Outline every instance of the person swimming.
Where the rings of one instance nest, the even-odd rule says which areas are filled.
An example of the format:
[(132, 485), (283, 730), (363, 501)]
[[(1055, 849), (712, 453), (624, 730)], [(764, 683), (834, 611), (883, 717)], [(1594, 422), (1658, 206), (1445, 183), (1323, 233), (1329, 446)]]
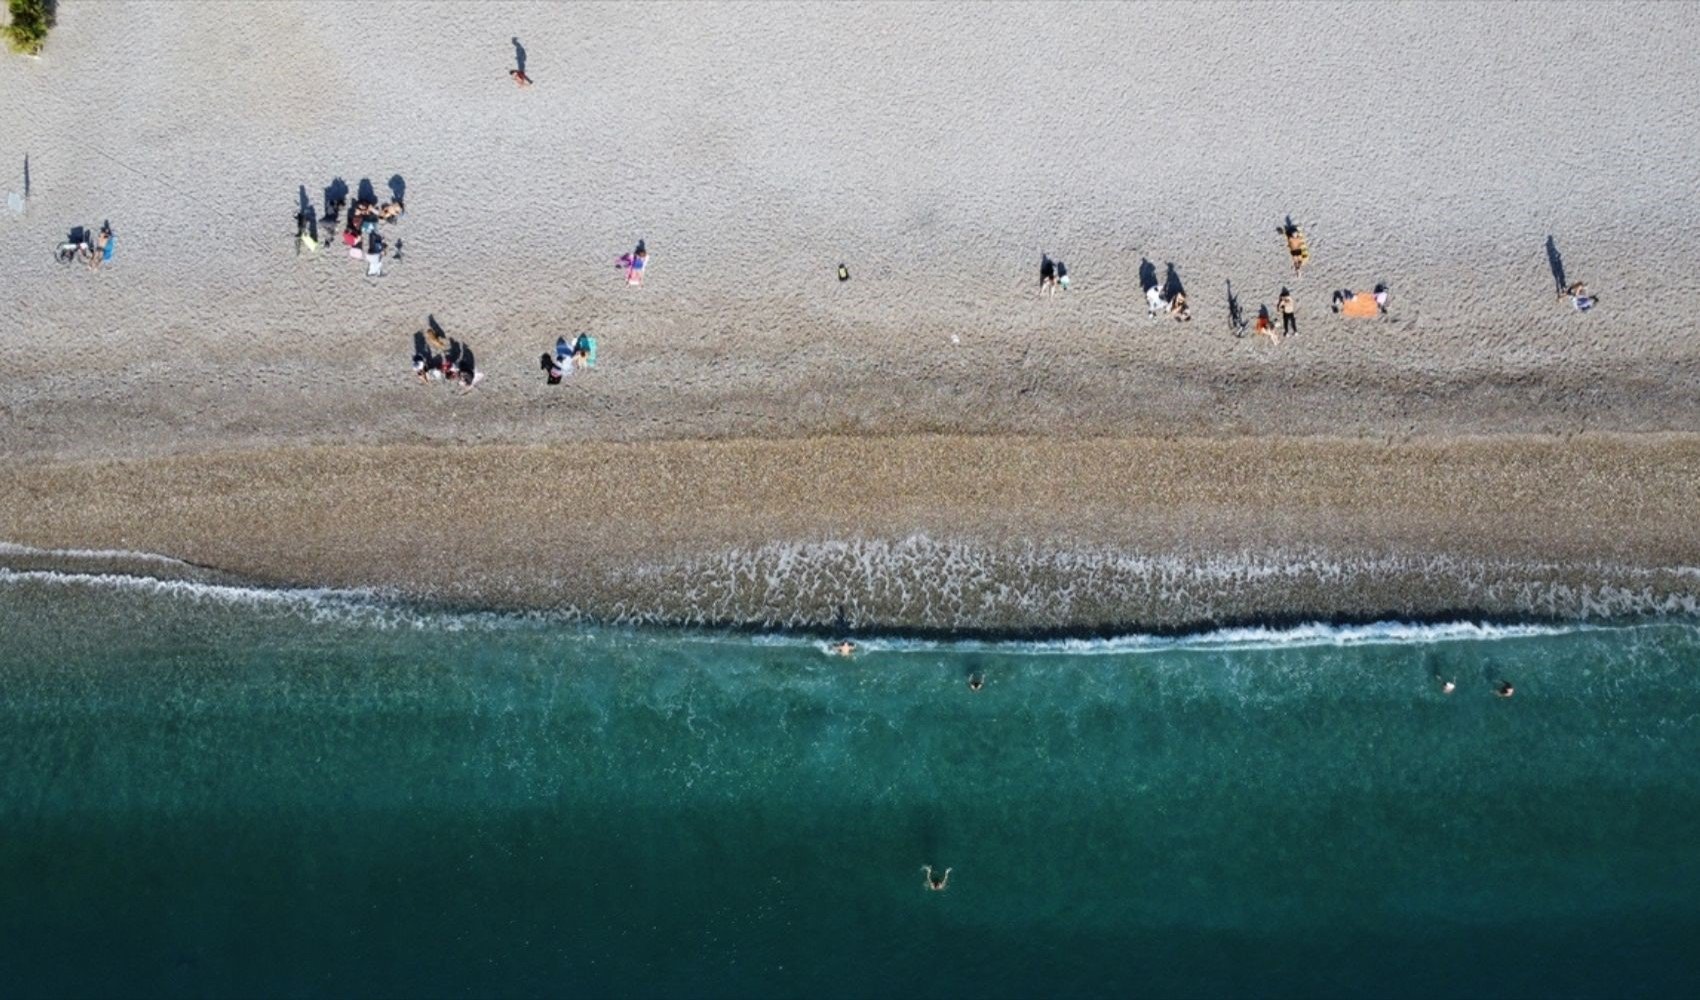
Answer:
[(976, 692), (982, 690), (984, 686), (984, 678), (982, 673), (976, 671), (970, 674), (967, 683), (970, 690)]
[(852, 656), (856, 649), (855, 644), (848, 639), (844, 639), (831, 647), (831, 651), (840, 656), (847, 657)]
[(1495, 684), (1495, 693), (1497, 697), (1504, 698), (1512, 698), (1516, 690), (1509, 681), (1502, 679)]
[(940, 874), (935, 874), (931, 865), (924, 865), (923, 869), (926, 887), (932, 891), (943, 891), (947, 889), (948, 881), (952, 869), (948, 867)]
[(1452, 679), (1444, 677), (1438, 673), (1434, 675), (1434, 679), (1438, 684), (1443, 695), (1452, 695), (1456, 690), (1456, 683)]

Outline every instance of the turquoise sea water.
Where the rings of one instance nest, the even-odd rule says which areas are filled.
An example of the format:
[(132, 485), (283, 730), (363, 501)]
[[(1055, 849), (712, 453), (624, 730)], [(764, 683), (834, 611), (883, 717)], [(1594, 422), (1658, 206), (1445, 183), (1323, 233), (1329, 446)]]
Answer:
[[(436, 614), (333, 598), (84, 582), (6, 573), (0, 588), (0, 976), (6, 995), (246, 995), (1029, 996), (1664, 995), (1693, 991), (1700, 972), (1700, 627), (1684, 621), (1612, 626), (1307, 629), (1090, 644), (869, 643), (849, 661), (798, 638), (583, 629), (540, 620)], [(953, 868), (947, 892), (924, 890), (922, 864)], [(1513, 680), (1516, 698), (1494, 698), (1492, 680)], [(1457, 694), (1440, 695), (1434, 674), (1457, 678)]]

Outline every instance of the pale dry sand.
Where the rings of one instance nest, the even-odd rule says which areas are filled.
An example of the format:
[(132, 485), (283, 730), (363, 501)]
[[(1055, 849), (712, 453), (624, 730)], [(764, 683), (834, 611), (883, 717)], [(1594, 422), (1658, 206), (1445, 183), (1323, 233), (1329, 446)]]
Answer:
[[(1587, 497), (1623, 521), (1437, 521), (1396, 493), (1365, 480), (1356, 501), (1391, 513), (1337, 533), (1294, 512), (1248, 523), (1203, 500), (1224, 470), (1198, 463), (1196, 483), (1169, 476), (1167, 533), (1149, 545), (1108, 507), (1061, 493), (1000, 528), (1006, 480), (977, 449), (1019, 451), (1028, 474), (1050, 476), (1031, 443), (963, 441), (963, 434), (1053, 439), (1086, 474), (1110, 475), (1125, 445), (1085, 437), (1220, 439), (1252, 481), (1265, 474), (1263, 449), (1307, 448), (1315, 476), (1361, 478), (1362, 450), (1393, 442), (1445, 454), (1453, 436), (1511, 436), (1495, 446), (1536, 484), (1532, 463), (1577, 433), (1657, 455), (1699, 429), (1700, 205), (1700, 9), (1693, 5), (798, 5), (101, 4), (66, 1), (42, 59), (0, 58), (0, 189), (19, 189), (28, 153), (32, 191), (25, 215), (0, 214), (0, 423), (11, 487), (88, 520), (9, 508), (6, 539), (75, 547), (108, 544), (120, 499), (45, 495), (33, 483), (68, 483), (57, 463), (162, 456), (237, 466), (349, 524), (415, 523), (409, 474), (458, 484), (456, 516), (480, 537), (525, 538), (481, 513), (530, 495), (520, 469), (576, 467), (579, 460), (500, 449), (739, 439), (750, 454), (721, 460), (753, 489), (801, 447), (819, 478), (888, 484), (840, 522), (817, 520), (818, 490), (729, 497), (708, 512), (612, 478), (597, 503), (627, 512), (539, 564), (552, 574), (633, 572), (660, 537), (712, 587), (718, 559), (788, 544), (907, 538), (881, 516), (908, 487), (839, 456), (876, 438), (937, 434), (921, 452), (965, 470), (913, 529), (1002, 551), (1195, 552), (1466, 552), (1471, 559), (1605, 559), (1641, 531), (1688, 539), (1687, 510), (1664, 505), (1652, 526), (1602, 482)], [(409, 564), (423, 589), (511, 599), (492, 562), (481, 589), (319, 522), (299, 523), (295, 545), (338, 555), (298, 562), (238, 518), (171, 517), (160, 499), (158, 549), (275, 580), (381, 582)], [(404, 259), (375, 282), (336, 252), (297, 257), (292, 240), (298, 185), (317, 203), (333, 176), (385, 185), (397, 173), (407, 188)], [(429, 312), (476, 348), (487, 382), (465, 397), (408, 379), (409, 336)], [(1224, 290), (1231, 280), (1249, 316), (1289, 283), (1301, 300), (1301, 335), (1277, 347), (1229, 335)], [(54, 264), (50, 251), (69, 227), (110, 218), (119, 235), (116, 260), (97, 274)], [(302, 479), (301, 447), (431, 447), (416, 460), (340, 458), (376, 481)], [(601, 367), (560, 387), (544, 386), (535, 358), (559, 333), (599, 335)], [(1177, 267), (1198, 319), (1188, 326), (1145, 318), (1140, 259)], [(294, 517), (230, 481), (173, 474), (184, 511), (229, 495), (258, 523)], [(1349, 323), (1326, 313), (1330, 290), (1393, 285), (1389, 320)], [(1551, 235), (1569, 274), (1604, 296), (1586, 317), (1555, 300), (1545, 240)], [(1313, 266), (1294, 281), (1274, 228), (1289, 212), (1311, 234)], [(1068, 261), (1076, 287), (1052, 301), (1034, 294), (1041, 249)], [(646, 287), (621, 284), (611, 262), (641, 235), (653, 251)], [(1693, 563), (1685, 543), (1634, 549), (1636, 565)], [(1489, 477), (1461, 505), (1497, 511), (1508, 495)], [(511, 85), (512, 35), (526, 46), (532, 90)], [(1700, 486), (1687, 458), (1657, 475)], [(1030, 617), (1105, 617), (1074, 604)], [(1236, 442), (1244, 436), (1311, 436), (1328, 442)]]

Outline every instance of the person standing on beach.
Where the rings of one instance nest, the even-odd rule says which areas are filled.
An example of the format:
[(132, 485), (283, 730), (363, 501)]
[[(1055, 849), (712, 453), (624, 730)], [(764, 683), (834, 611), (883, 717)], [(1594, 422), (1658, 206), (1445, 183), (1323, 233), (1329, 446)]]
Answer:
[(1296, 304), (1287, 287), (1282, 287), (1277, 303), (1277, 308), (1281, 316), (1283, 336), (1295, 335), (1297, 331), (1296, 314)]
[(1052, 258), (1042, 251), (1040, 270), (1039, 288), (1042, 295), (1049, 291), (1054, 294), (1056, 277), (1055, 264)]
[(533, 82), (522, 69), (511, 69), (509, 72), (510, 77), (515, 81), (518, 87), (522, 89), (530, 87)]

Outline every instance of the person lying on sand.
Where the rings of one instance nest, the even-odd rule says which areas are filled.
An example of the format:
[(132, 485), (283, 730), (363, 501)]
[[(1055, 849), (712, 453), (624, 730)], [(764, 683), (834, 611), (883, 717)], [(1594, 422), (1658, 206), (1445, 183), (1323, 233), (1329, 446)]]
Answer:
[(984, 688), (984, 677), (980, 672), (976, 671), (970, 674), (967, 683), (970, 690), (976, 693)]
[(393, 221), (405, 213), (404, 203), (399, 198), (381, 205), (375, 210), (376, 218), (381, 221)]

